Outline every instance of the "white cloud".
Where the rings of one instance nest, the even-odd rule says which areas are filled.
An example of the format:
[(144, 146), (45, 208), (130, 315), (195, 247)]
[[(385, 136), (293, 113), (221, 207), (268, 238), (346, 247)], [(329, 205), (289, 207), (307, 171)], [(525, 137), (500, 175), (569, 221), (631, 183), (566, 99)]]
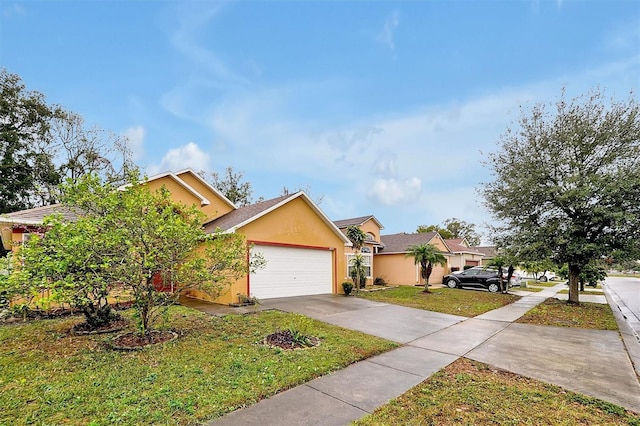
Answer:
[(163, 158), (160, 164), (148, 167), (147, 172), (150, 176), (156, 174), (166, 171), (170, 171), (174, 172), (186, 168), (191, 168), (197, 171), (209, 169), (209, 161), (210, 155), (202, 150), (197, 144), (190, 142), (188, 144), (168, 151)]
[(7, 5), (0, 2), (0, 6), (2, 9), (2, 14), (4, 18), (12, 18), (18, 16), (25, 16), (26, 12), (25, 8), (21, 5), (17, 3), (9, 4)]
[(399, 181), (394, 178), (388, 179), (377, 179), (373, 184), (368, 194), (372, 198), (382, 204), (390, 206), (395, 205), (411, 203), (419, 198), (421, 190), (421, 180), (415, 177)]
[(145, 128), (140, 125), (129, 128), (125, 130), (124, 135), (127, 139), (127, 146), (130, 150), (132, 155), (132, 160), (136, 161), (142, 158), (144, 153), (144, 148)]
[(391, 51), (395, 51), (395, 44), (394, 35), (395, 31), (399, 25), (400, 21), (398, 12), (394, 11), (385, 21), (382, 31), (379, 33), (377, 38), (379, 42), (388, 47)]

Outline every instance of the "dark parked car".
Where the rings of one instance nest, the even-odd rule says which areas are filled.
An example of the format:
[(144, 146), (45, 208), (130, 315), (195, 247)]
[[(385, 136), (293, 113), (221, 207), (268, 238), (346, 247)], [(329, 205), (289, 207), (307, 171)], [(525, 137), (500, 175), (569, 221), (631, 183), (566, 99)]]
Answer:
[(443, 284), (450, 288), (463, 287), (477, 287), (484, 288), (491, 292), (498, 292), (500, 289), (498, 270), (479, 267), (474, 267), (463, 271), (454, 273), (447, 275), (443, 278)]

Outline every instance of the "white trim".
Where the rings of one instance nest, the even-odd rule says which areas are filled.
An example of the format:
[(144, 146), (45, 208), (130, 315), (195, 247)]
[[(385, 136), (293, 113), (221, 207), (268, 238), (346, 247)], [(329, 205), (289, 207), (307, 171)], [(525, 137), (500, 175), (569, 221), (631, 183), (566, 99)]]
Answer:
[(14, 219), (3, 216), (5, 217), (0, 217), (0, 223), (13, 224), (34, 225), (42, 225), (44, 221), (40, 220), (28, 219)]
[[(210, 205), (211, 204), (209, 200), (173, 173), (171, 172), (164, 172), (159, 174), (146, 178), (146, 182), (154, 181), (165, 177), (169, 177), (197, 198), (200, 199), (201, 205), (202, 206)], [(119, 190), (123, 190), (132, 185), (130, 184), (126, 184), (116, 188)], [(144, 182), (139, 183), (145, 183)]]
[(197, 173), (191, 168), (185, 169), (174, 173), (178, 176), (185, 173), (189, 173), (195, 177), (199, 181), (210, 190), (218, 196), (227, 204), (235, 210), (235, 209), (239, 208), (215, 187), (205, 180)]

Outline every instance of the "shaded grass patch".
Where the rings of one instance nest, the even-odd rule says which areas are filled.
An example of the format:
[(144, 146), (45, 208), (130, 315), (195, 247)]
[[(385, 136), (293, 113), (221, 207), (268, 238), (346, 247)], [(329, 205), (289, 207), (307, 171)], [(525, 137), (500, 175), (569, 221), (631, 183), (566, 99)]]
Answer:
[[(68, 331), (80, 317), (42, 321), (0, 326), (0, 424), (86, 424), (99, 425), (122, 424), (192, 424), (216, 417), (360, 360), (397, 346), (393, 342), (319, 322), (300, 315), (271, 311), (254, 314), (212, 317), (188, 308), (176, 306), (171, 308), (167, 324), (180, 334), (179, 340), (133, 352), (120, 352), (109, 349), (109, 335), (73, 336)], [(321, 340), (320, 346), (306, 350), (288, 351), (262, 345), (263, 338), (274, 331), (289, 328), (298, 329)]]
[(453, 424), (468, 425), (573, 425), (577, 424), (620, 425), (640, 424), (640, 419), (636, 414), (613, 404), (565, 390), (559, 387), (493, 368), (485, 364), (461, 358), (438, 372), (403, 395), (393, 400), (370, 415), (356, 422), (355, 425), (449, 425)]
[(565, 301), (554, 298), (547, 298), (544, 302), (530, 310), (516, 321), (519, 323), (589, 329), (606, 330), (618, 330), (614, 316), (609, 305), (596, 303), (582, 302), (578, 305), (569, 304)]
[(462, 289), (436, 288), (431, 290), (431, 293), (422, 293), (423, 287), (405, 286), (400, 286), (396, 288), (370, 293), (361, 293), (359, 297), (371, 300), (427, 310), (436, 312), (463, 316), (468, 317), (473, 317), (514, 302), (521, 297), (511, 294), (491, 293), (487, 291), (482, 291)]

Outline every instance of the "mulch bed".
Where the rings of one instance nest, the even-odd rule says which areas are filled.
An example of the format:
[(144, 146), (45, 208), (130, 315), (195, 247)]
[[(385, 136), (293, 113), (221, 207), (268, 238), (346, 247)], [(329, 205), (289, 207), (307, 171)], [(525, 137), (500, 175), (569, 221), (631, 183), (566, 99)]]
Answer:
[[(4, 319), (2, 321), (8, 322), (40, 320), (45, 319), (55, 319), (81, 314), (81, 311), (68, 308), (56, 308), (48, 310), (32, 309), (28, 310), (25, 315), (12, 316)], [(112, 304), (112, 309), (117, 310), (115, 311), (129, 309), (133, 303), (131, 300), (126, 302), (120, 302)]]
[(141, 336), (133, 332), (123, 334), (116, 337), (112, 340), (112, 345), (115, 349), (124, 350), (138, 350), (150, 346), (165, 343), (174, 340), (178, 338), (178, 334), (172, 331), (166, 330), (154, 330), (147, 335)]
[(310, 345), (305, 345), (295, 339), (293, 333), (288, 330), (282, 330), (268, 335), (264, 339), (263, 343), (268, 346), (289, 350), (296, 349), (302, 349), (314, 347), (319, 345), (320, 341), (318, 338), (311, 336), (306, 336)]
[(76, 335), (95, 334), (100, 334), (113, 332), (122, 330), (128, 326), (129, 322), (123, 318), (119, 318), (101, 327), (91, 327), (88, 323), (84, 322), (76, 324), (71, 328), (71, 333)]

